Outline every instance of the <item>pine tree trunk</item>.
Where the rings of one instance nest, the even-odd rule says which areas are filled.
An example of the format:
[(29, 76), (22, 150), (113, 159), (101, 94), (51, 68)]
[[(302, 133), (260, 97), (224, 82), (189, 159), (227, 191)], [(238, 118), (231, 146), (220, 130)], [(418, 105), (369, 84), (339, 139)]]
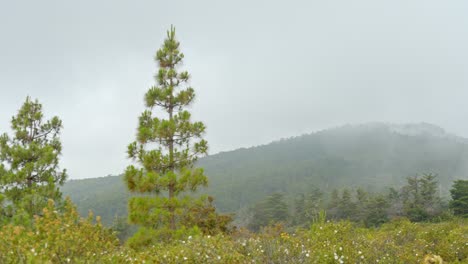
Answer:
[[(169, 186), (169, 199), (171, 204), (169, 212), (170, 214), (170, 227), (173, 231), (174, 230), (176, 229), (175, 218), (175, 209), (171, 201), (174, 196), (174, 189), (175, 187), (173, 182)], [(169, 159), (170, 171), (173, 172), (175, 167), (174, 164), (174, 144), (173, 135), (172, 135), (169, 143)], [(173, 119), (173, 109), (172, 105), (169, 109), (169, 120), (172, 121)], [(171, 97), (171, 102), (172, 100), (172, 95)]]

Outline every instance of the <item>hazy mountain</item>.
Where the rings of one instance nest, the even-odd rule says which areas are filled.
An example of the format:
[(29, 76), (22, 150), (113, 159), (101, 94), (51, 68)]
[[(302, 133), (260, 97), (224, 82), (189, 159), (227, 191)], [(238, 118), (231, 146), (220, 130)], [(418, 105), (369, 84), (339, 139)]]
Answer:
[[(217, 207), (223, 212), (232, 212), (254, 203), (273, 192), (282, 192), (289, 195), (307, 191), (314, 187), (319, 187), (324, 193), (334, 188), (353, 187), (363, 187), (375, 192), (391, 186), (397, 187), (403, 185), (406, 177), (420, 173), (438, 173), (441, 192), (446, 194), (454, 179), (468, 179), (468, 145), (467, 140), (445, 132), (442, 128), (429, 124), (403, 124), (368, 123), (359, 125), (347, 125), (297, 137), (276, 141), (266, 145), (224, 152), (206, 157), (200, 160), (198, 165), (205, 168), (211, 186), (202, 191), (214, 196)], [(102, 216), (105, 222), (110, 222), (114, 215), (126, 215), (126, 205), (129, 194), (126, 190), (121, 175), (81, 180), (72, 180), (66, 183), (62, 190), (66, 195), (70, 195), (82, 213), (86, 213), (89, 208), (97, 214)]]

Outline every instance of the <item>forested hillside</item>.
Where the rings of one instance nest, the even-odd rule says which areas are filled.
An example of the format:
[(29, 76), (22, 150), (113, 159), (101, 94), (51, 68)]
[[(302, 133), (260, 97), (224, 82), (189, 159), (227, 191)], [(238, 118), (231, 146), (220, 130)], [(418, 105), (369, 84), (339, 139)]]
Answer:
[[(407, 177), (420, 173), (431, 173), (436, 174), (442, 196), (446, 196), (454, 180), (459, 179), (467, 179), (468, 145), (465, 139), (445, 133), (443, 129), (427, 124), (391, 125), (378, 123), (359, 125), (349, 125), (287, 139), (283, 139), (266, 145), (226, 152), (206, 157), (199, 161), (199, 165), (204, 168), (210, 179), (209, 187), (202, 191), (215, 197), (215, 203), (220, 210), (226, 212), (235, 212), (242, 208), (251, 206), (272, 193), (282, 193), (291, 198), (300, 193), (306, 193), (315, 188), (319, 188), (326, 194), (330, 194), (333, 189), (350, 188), (363, 188), (374, 192), (404, 185)], [(110, 176), (100, 178), (68, 181), (62, 189), (65, 195), (69, 195), (76, 204), (82, 214), (87, 214), (89, 209), (102, 216), (104, 222), (110, 224), (115, 216), (125, 216), (129, 194), (125, 187), (121, 176)]]

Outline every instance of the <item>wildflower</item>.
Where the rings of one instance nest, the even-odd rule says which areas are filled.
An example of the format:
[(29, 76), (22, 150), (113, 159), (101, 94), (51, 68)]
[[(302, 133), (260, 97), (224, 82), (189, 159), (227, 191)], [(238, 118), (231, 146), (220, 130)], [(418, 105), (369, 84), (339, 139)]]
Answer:
[(309, 257), (310, 256), (309, 253), (306, 253), (306, 257)]
[(221, 258), (222, 257), (218, 255), (217, 259), (220, 260)]

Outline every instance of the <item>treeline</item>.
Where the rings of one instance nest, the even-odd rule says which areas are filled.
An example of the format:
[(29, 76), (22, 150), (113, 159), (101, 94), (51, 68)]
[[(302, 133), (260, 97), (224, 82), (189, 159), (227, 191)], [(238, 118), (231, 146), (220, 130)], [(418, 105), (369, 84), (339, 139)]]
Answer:
[(370, 192), (361, 188), (353, 189), (345, 188), (341, 190), (334, 189), (331, 193), (327, 195), (317, 188), (313, 188), (309, 193), (303, 193), (292, 197), (279, 193), (274, 193), (256, 204), (243, 214), (246, 220), (243, 224), (255, 231), (274, 223), (282, 223), (289, 227), (307, 227), (322, 213), (326, 214), (327, 219), (336, 221), (347, 220), (358, 223), (366, 227), (377, 227), (396, 218), (406, 218), (414, 222), (447, 220), (454, 215), (468, 217), (468, 181), (464, 180), (455, 181), (451, 190), (451, 202), (446, 202), (440, 196), (436, 174), (424, 174), (407, 178), (407, 184), (400, 189), (388, 188), (388, 192), (376, 193)]

